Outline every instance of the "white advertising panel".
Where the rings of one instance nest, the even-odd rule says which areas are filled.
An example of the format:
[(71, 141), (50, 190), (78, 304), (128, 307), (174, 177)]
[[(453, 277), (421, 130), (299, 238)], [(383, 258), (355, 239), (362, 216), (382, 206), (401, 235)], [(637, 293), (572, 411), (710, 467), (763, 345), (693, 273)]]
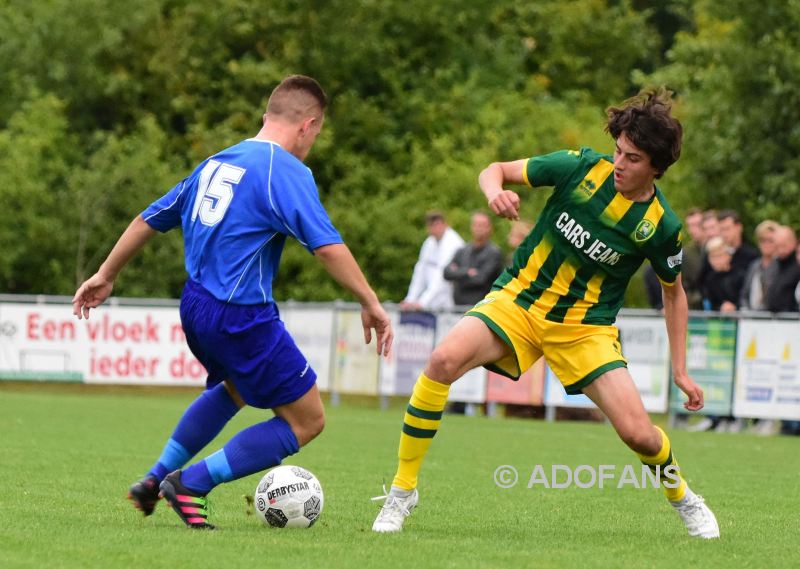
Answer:
[(736, 417), (746, 417), (772, 419), (800, 420), (800, 322), (768, 321), (742, 321), (739, 325), (736, 355), (736, 375), (733, 410)]
[(3, 333), (0, 343), (0, 379), (39, 379), (146, 385), (205, 385), (206, 373), (202, 365), (194, 358), (186, 344), (177, 307), (125, 307), (103, 306), (94, 310), (88, 320), (76, 320), (69, 305), (24, 304), (2, 303), (0, 307), (0, 323)]
[(660, 317), (618, 317), (616, 324), (620, 332), (620, 338), (624, 356), (628, 361), (628, 368), (640, 394), (646, 410), (653, 413), (662, 413), (667, 412), (670, 375), (670, 353), (665, 321)]
[(378, 381), (379, 359), (376, 350), (374, 337), (370, 345), (365, 344), (360, 311), (346, 309), (338, 311), (336, 317), (337, 338), (336, 345), (336, 360), (332, 383), (329, 389), (338, 393), (351, 394), (378, 395)]
[(292, 336), (299, 348), (317, 374), (317, 384), (319, 389), (323, 391), (329, 391), (330, 387), (332, 350), (334, 345), (333, 336), (334, 312), (332, 308), (314, 308), (308, 309), (290, 306), (281, 310), (281, 316), (285, 323), (287, 329)]

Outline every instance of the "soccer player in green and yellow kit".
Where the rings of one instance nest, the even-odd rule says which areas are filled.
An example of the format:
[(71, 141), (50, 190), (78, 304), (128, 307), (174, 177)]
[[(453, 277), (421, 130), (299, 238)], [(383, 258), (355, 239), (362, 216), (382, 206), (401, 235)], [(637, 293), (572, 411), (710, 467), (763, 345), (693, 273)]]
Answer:
[[(703, 407), (703, 392), (686, 372), (685, 353), (688, 309), (680, 275), (682, 253), (680, 221), (654, 183), (680, 157), (682, 126), (671, 114), (670, 94), (662, 89), (645, 92), (609, 110), (606, 130), (616, 142), (613, 158), (586, 148), (513, 161), (492, 163), (479, 175), (479, 184), (495, 214), (517, 220), (520, 196), (504, 187), (505, 183), (555, 187), (535, 227), (515, 252), (512, 265), (497, 279), (491, 292), (462, 318), (435, 350), (416, 384), (405, 416), (400, 441), (398, 471), (372, 530), (379, 532), (398, 532), (418, 500), (417, 479), (422, 461), (439, 426), (451, 384), (469, 370), (481, 365), (515, 380), (543, 354), (568, 393), (584, 393), (604, 412), (620, 437), (647, 466), (677, 468), (667, 434), (651, 422), (627, 368), (614, 324), (629, 280), (645, 259), (649, 260), (662, 283), (665, 315), (675, 384), (689, 397), (684, 407), (693, 412)], [(666, 478), (665, 493), (692, 535), (710, 539), (720, 536), (717, 521), (708, 507), (679, 476), (679, 485)]]

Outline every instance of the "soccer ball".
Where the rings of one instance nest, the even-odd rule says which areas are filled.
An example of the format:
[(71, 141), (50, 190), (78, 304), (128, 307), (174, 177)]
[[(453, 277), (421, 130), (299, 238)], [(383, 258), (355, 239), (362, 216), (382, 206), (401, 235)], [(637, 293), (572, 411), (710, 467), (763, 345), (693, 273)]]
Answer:
[(283, 465), (273, 469), (262, 478), (255, 492), (254, 500), (258, 516), (267, 526), (282, 528), (286, 527), (299, 528), (307, 528), (314, 524), (322, 511), (324, 502), (323, 490), (317, 478), (306, 469), (296, 466)]

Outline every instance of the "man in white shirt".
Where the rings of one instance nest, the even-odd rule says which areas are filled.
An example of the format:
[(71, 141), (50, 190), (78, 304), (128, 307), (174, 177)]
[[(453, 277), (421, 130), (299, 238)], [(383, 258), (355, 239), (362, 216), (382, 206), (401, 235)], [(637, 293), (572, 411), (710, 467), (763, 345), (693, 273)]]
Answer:
[(426, 227), (429, 235), (423, 243), (418, 260), (414, 268), (412, 279), (406, 297), (400, 304), (401, 310), (427, 310), (431, 311), (448, 309), (453, 307), (452, 285), (444, 279), (444, 270), (459, 249), (463, 247), (465, 243), (458, 233), (448, 226), (443, 214), (437, 211), (433, 211), (426, 214)]

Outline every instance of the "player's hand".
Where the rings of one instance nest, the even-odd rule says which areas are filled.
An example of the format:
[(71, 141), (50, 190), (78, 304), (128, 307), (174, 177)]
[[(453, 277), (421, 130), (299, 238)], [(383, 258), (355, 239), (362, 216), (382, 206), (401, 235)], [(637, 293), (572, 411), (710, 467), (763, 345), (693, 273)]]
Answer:
[(488, 200), (488, 204), (492, 211), (499, 216), (512, 220), (519, 220), (520, 198), (516, 192), (509, 190), (502, 190)]
[(365, 343), (370, 344), (372, 337), (372, 331), (374, 328), (377, 338), (377, 354), (388, 358), (391, 350), (393, 339), (393, 332), (390, 317), (379, 303), (375, 303), (367, 306), (363, 306), (361, 314)]
[(97, 307), (109, 297), (113, 288), (113, 281), (109, 281), (98, 273), (96, 273), (81, 285), (76, 292), (72, 300), (73, 309), (73, 313), (79, 319), (84, 318), (88, 319), (90, 309)]
[(399, 306), (402, 311), (421, 311), (423, 306), (419, 303), (411, 301), (407, 301), (403, 300), (405, 301), (401, 301)]
[(688, 401), (684, 402), (685, 409), (692, 411), (697, 411), (703, 408), (704, 404), (704, 396), (703, 391), (694, 381), (691, 377), (687, 375), (676, 376), (674, 380), (679, 389), (687, 395)]

